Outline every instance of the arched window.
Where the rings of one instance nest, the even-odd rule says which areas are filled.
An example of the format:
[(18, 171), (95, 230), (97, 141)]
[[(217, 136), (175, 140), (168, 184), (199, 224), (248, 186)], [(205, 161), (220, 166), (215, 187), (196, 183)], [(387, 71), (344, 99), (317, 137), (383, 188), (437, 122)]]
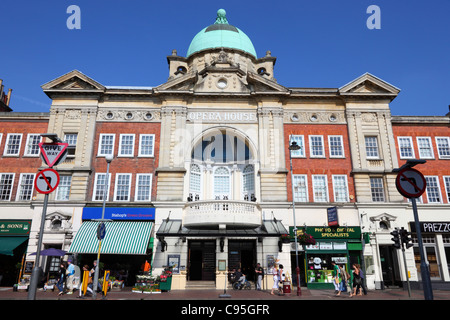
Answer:
[(228, 200), (230, 195), (230, 172), (227, 168), (222, 166), (215, 169), (214, 174), (214, 195), (216, 200)]

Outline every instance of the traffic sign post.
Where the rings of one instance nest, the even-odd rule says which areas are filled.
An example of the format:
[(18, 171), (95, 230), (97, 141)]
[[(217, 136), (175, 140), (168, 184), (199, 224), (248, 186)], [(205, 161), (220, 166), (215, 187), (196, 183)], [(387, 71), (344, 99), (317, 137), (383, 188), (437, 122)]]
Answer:
[(59, 184), (60, 178), (58, 172), (53, 169), (48, 168), (41, 171), (36, 175), (35, 182), (34, 181), (36, 190), (40, 193), (47, 194), (48, 194), (52, 192), (56, 189)]
[(398, 172), (396, 183), (397, 190), (404, 196), (411, 199), (415, 223), (417, 237), (418, 239), (419, 249), (421, 262), (420, 266), (422, 278), (425, 300), (433, 300), (433, 295), (430, 274), (428, 264), (426, 263), (424, 250), (417, 209), (416, 198), (420, 197), (424, 192), (426, 188), (426, 181), (422, 173), (415, 169), (411, 168), (413, 166), (420, 163), (421, 164), (425, 163), (426, 161), (413, 160), (406, 163)]
[(42, 273), (42, 269), (39, 265), (41, 246), (43, 238), (45, 219), (47, 210), (48, 200), (49, 193), (53, 192), (57, 187), (59, 183), (60, 178), (58, 173), (54, 170), (49, 168), (41, 171), (37, 174), (34, 182), (35, 188), (39, 193), (45, 194), (41, 219), (40, 229), (35, 262), (31, 277), (30, 285), (28, 289), (28, 300), (35, 300), (37, 287), (41, 273)]
[(62, 142), (46, 143), (42, 142), (38, 144), (41, 151), (41, 157), (44, 161), (50, 168), (64, 160), (66, 158), (67, 154), (68, 143)]

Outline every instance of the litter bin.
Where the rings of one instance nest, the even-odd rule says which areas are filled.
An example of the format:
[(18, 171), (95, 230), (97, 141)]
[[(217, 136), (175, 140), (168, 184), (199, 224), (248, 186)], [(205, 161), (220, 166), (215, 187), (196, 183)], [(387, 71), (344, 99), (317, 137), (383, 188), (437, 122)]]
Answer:
[(283, 293), (291, 293), (291, 288), (290, 283), (289, 281), (285, 281), (284, 283), (283, 281)]

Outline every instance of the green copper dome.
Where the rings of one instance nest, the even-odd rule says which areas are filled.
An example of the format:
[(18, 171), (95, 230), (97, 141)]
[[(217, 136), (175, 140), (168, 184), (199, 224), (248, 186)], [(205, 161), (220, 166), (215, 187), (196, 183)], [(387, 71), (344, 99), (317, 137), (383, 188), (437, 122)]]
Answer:
[(256, 58), (256, 52), (252, 43), (248, 36), (238, 28), (229, 24), (226, 18), (226, 11), (220, 8), (217, 12), (217, 17), (216, 22), (200, 31), (192, 40), (187, 53), (187, 57), (195, 53), (206, 49), (221, 48), (229, 48), (241, 50), (250, 54)]

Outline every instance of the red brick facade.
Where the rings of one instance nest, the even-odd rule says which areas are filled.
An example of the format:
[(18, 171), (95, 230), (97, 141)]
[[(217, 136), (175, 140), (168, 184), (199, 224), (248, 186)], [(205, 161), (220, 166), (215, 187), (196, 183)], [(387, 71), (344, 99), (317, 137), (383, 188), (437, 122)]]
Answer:
[[(130, 202), (134, 201), (136, 182), (136, 175), (142, 173), (152, 174), (152, 186), (151, 199), (154, 200), (156, 196), (157, 179), (156, 176), (156, 168), (158, 167), (159, 157), (160, 123), (112, 123), (98, 122), (96, 125), (96, 132), (93, 150), (92, 171), (89, 189), (89, 193), (86, 200), (91, 201), (93, 197), (95, 173), (106, 173), (107, 168), (107, 164), (104, 156), (98, 156), (99, 140), (101, 134), (115, 134), (114, 153), (114, 159), (111, 163), (110, 167), (111, 179), (109, 191), (109, 201), (113, 200), (116, 173), (132, 173), (130, 197)], [(154, 157), (142, 157), (138, 156), (140, 139), (141, 134), (155, 134), (154, 145)], [(135, 134), (133, 157), (123, 157), (119, 155), (120, 134)]]
[[(450, 135), (450, 125), (434, 125), (429, 123), (421, 124), (416, 123), (412, 124), (397, 124), (393, 123), (393, 130), (396, 146), (397, 156), (399, 160), (399, 166), (403, 165), (407, 161), (407, 157), (400, 155), (399, 137), (411, 137), (414, 159), (423, 159), (427, 162), (416, 167), (425, 176), (434, 176), (438, 177), (440, 191), (442, 196), (441, 203), (450, 203), (449, 198), (447, 194), (450, 190), (446, 190), (444, 176), (450, 177), (450, 157), (445, 157), (439, 154), (436, 138), (441, 137), (449, 139)], [(417, 137), (428, 138), (431, 143), (433, 157), (423, 157), (420, 152)], [(422, 197), (422, 203), (430, 203), (426, 191)]]
[[(343, 124), (333, 125), (326, 125), (288, 124), (284, 124), (285, 152), (286, 168), (290, 168), (289, 159), (289, 139), (290, 135), (303, 135), (305, 144), (305, 156), (297, 158), (295, 157), (292, 158), (293, 170), (293, 174), (307, 174), (308, 186), (309, 202), (314, 202), (313, 194), (312, 175), (327, 175), (328, 191), (329, 202), (334, 202), (334, 196), (332, 179), (332, 175), (346, 175), (348, 183), (348, 193), (350, 197), (349, 201), (354, 202), (355, 193), (353, 179), (350, 175), (352, 168), (348, 138), (347, 126)], [(330, 157), (330, 149), (328, 136), (342, 136), (344, 155), (343, 157)], [(324, 156), (319, 158), (311, 156), (310, 143), (309, 136), (323, 136), (324, 150)], [(288, 201), (292, 201), (292, 192), (291, 177), (288, 173), (287, 178)]]

